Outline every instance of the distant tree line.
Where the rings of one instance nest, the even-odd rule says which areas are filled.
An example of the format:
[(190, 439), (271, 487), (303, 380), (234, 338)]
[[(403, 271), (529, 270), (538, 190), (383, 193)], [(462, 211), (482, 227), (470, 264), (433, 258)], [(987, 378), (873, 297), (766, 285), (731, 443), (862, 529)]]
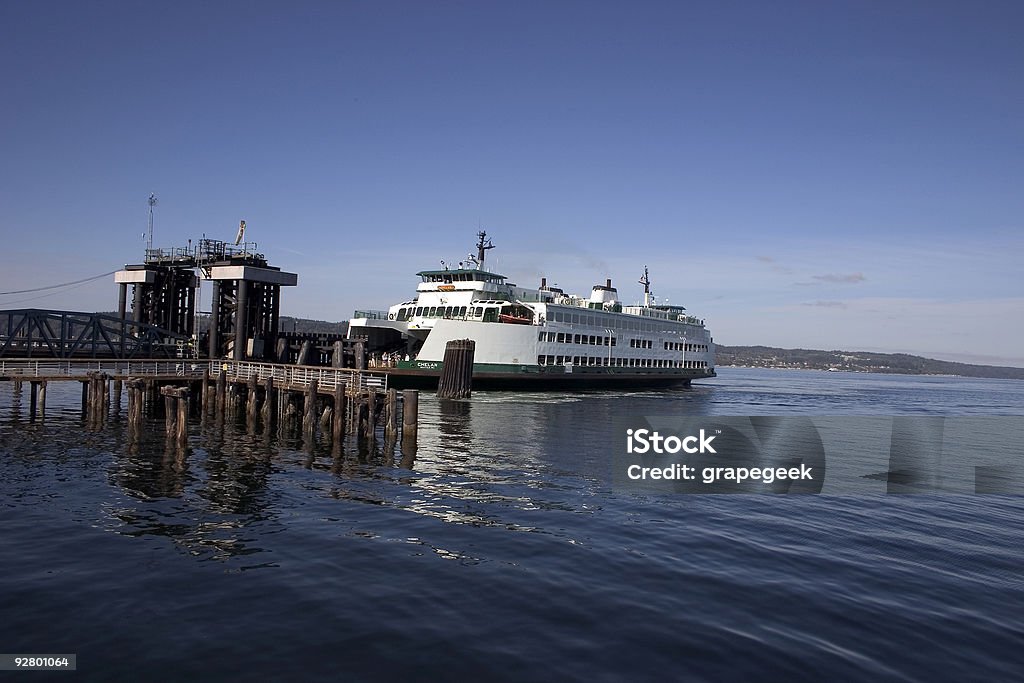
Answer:
[(977, 365), (938, 360), (907, 354), (892, 354), (856, 351), (789, 349), (761, 346), (730, 346), (716, 345), (716, 366), (737, 366), (814, 369), (921, 375), (956, 375), (970, 377), (1024, 379), (1024, 368)]

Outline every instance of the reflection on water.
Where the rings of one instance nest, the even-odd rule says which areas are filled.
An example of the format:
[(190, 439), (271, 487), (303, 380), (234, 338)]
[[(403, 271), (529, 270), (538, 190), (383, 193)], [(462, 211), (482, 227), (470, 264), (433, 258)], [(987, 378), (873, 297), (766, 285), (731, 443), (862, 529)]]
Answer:
[[(517, 679), (661, 678), (684, 650), (697, 678), (722, 679), (736, 663), (736, 633), (758, 643), (737, 678), (763, 677), (797, 648), (816, 673), (878, 678), (879, 670), (919, 680), (978, 677), (982, 661), (997, 680), (1013, 677), (997, 663), (1019, 656), (1013, 638), (1019, 631), (1020, 501), (1007, 496), (846, 498), (640, 495), (610, 489), (609, 454), (623, 437), (618, 428), (624, 415), (920, 414), (1024, 412), (1024, 384), (725, 370), (718, 379), (687, 391), (571, 394), (476, 393), (469, 401), (444, 401), (422, 394), (416, 454), (386, 442), (333, 444), (323, 437), (305, 445), (298, 433), (268, 438), (237, 423), (191, 425), (187, 450), (166, 443), (160, 418), (152, 418), (138, 443), (130, 443), (115, 409), (102, 432), (83, 431), (77, 385), (50, 384), (46, 418), (29, 424), (25, 400), (0, 383), (0, 529), (11, 554), (0, 587), (12, 606), (0, 621), (0, 635), (13, 644), (22, 632), (41, 638), (59, 631), (93, 661), (118, 666), (127, 642), (167, 668), (166, 679), (294, 676), (293, 653), (327, 681), (341, 669), (354, 678), (418, 678), (440, 652), (456, 648), (477, 672)], [(323, 653), (344, 653), (344, 670)], [(805, 670), (789, 669), (784, 678), (804, 678)], [(394, 657), (395, 642), (403, 642), (403, 657)]]
[[(254, 525), (277, 524), (289, 501), (283, 499), (282, 479), (304, 470), (314, 475), (303, 480), (303, 489), (330, 499), (388, 507), (452, 523), (535, 531), (527, 512), (546, 511), (590, 512), (585, 500), (607, 492), (608, 454), (621, 437), (614, 429), (624, 415), (782, 414), (847, 410), (851, 412), (918, 412), (922, 405), (919, 379), (879, 377), (844, 377), (791, 373), (782, 387), (776, 374), (751, 372), (732, 375), (727, 369), (717, 381), (671, 391), (595, 392), (571, 394), (521, 393), (478, 393), (470, 400), (440, 400), (428, 394), (421, 395), (418, 450), (402, 452), (399, 445), (386, 442), (381, 430), (375, 443), (353, 438), (336, 445), (321, 433), (315, 442), (305, 444), (296, 430), (279, 438), (248, 430), (239, 422), (192, 424), (189, 447), (183, 450), (164, 440), (161, 418), (152, 418), (140, 441), (128, 442), (119, 403), (115, 402), (102, 432), (83, 433), (74, 384), (51, 383), (48, 416), (38, 423), (28, 423), (22, 392), (6, 391), (0, 437), (7, 453), (27, 467), (67, 462), (71, 448), (85, 449), (104, 460), (107, 482), (122, 494), (104, 507), (118, 533), (167, 536), (190, 553), (220, 558), (260, 551), (259, 542), (244, 532)], [(927, 400), (935, 403), (937, 390), (951, 392), (946, 403), (958, 404), (984, 393), (990, 409), (1015, 401), (987, 386), (959, 386), (923, 380), (930, 385)]]

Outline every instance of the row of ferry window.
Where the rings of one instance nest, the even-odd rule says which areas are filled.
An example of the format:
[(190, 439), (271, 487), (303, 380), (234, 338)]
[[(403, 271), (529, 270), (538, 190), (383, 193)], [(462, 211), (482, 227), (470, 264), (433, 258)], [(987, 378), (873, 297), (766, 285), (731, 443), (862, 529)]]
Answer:
[(503, 305), (501, 306), (478, 306), (468, 308), (464, 306), (403, 307), (398, 310), (396, 320), (405, 321), (414, 316), (421, 317), (454, 318), (482, 318), (484, 322), (496, 322), (500, 313), (528, 319), (530, 313), (524, 306)]
[(467, 312), (467, 307), (463, 306), (434, 306), (432, 307), (416, 307), (400, 308), (397, 317), (397, 321), (404, 321), (413, 316), (453, 318), (454, 317), (465, 317)]
[(484, 273), (447, 273), (442, 273), (426, 274), (422, 276), (422, 282), (429, 283), (451, 283), (456, 281), (463, 282), (471, 281), (488, 282), (503, 282), (505, 278), (500, 276), (492, 275)]
[[(617, 338), (597, 335), (587, 335), (564, 333), (559, 333), (540, 331), (538, 337), (540, 342), (566, 343), (603, 346), (617, 346)], [(685, 351), (690, 352), (709, 351), (708, 345), (677, 342), (663, 342), (664, 350), (669, 351), (683, 351), (685, 345)], [(630, 348), (643, 349), (653, 349), (653, 340), (630, 338)]]
[(652, 332), (657, 331), (675, 331), (682, 324), (669, 321), (657, 323), (631, 319), (632, 315), (628, 317), (620, 315), (613, 316), (607, 315), (580, 313), (571, 313), (552, 308), (548, 308), (547, 321), (593, 326), (606, 327), (617, 329)]
[(540, 355), (537, 359), (538, 365), (563, 365), (568, 363), (584, 366), (619, 367), (670, 368), (698, 369), (707, 367), (707, 362), (698, 360), (683, 360), (685, 361), (645, 358), (612, 358), (593, 356), (576, 356)]
[(617, 346), (617, 339), (613, 337), (594, 335), (586, 335), (566, 333), (558, 333), (541, 331), (539, 334), (539, 341), (544, 342), (566, 343), (592, 345), (605, 346)]
[(709, 351), (708, 345), (700, 344), (694, 344), (678, 342), (665, 342), (664, 345), (665, 350), (676, 351), (680, 351), (684, 350), (689, 352), (691, 351), (698, 352), (702, 351), (705, 352)]

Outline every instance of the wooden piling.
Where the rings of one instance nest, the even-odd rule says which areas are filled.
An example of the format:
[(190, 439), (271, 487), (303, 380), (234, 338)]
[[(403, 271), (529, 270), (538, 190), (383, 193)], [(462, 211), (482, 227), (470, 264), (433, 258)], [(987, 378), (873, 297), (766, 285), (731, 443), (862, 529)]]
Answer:
[(224, 418), (227, 398), (226, 394), (227, 388), (226, 377), (226, 373), (222, 366), (218, 373), (216, 381), (216, 399), (215, 416), (218, 421), (222, 421)]
[(354, 348), (354, 368), (361, 371), (366, 369), (366, 345), (365, 341), (361, 340), (355, 343)]
[(177, 419), (176, 440), (179, 446), (186, 447), (188, 442), (188, 425), (189, 403), (189, 389), (180, 387), (177, 391)]
[(312, 363), (313, 346), (311, 341), (307, 340), (302, 342), (295, 365), (311, 365)]
[(311, 440), (315, 437), (316, 417), (316, 410), (318, 386), (318, 380), (315, 378), (310, 381), (306, 391), (303, 409), (303, 434), (305, 439)]
[(467, 398), (471, 395), (472, 375), (475, 350), (475, 341), (468, 339), (447, 341), (437, 393), (437, 397), (450, 399)]
[(129, 424), (129, 436), (137, 441), (141, 436), (143, 412), (144, 392), (144, 381), (135, 379), (128, 382), (129, 402), (128, 420)]
[(169, 439), (176, 437), (177, 403), (173, 393), (174, 387), (170, 386), (166, 386), (161, 389), (161, 393), (164, 397), (165, 421), (165, 437)]
[(375, 442), (376, 426), (376, 391), (372, 387), (368, 389), (366, 402), (367, 408), (367, 416), (365, 424), (366, 434), (366, 439), (372, 443)]
[(398, 428), (397, 413), (397, 390), (393, 388), (387, 390), (385, 417), (385, 434), (386, 440), (393, 442), (397, 437)]
[(37, 414), (38, 386), (38, 381), (30, 381), (30, 410), (29, 412), (30, 420), (35, 421)]
[(332, 429), (332, 439), (335, 444), (339, 444), (343, 440), (345, 432), (345, 425), (347, 409), (346, 402), (346, 385), (340, 382), (335, 386), (334, 399), (334, 411)]
[(46, 396), (47, 382), (44, 380), (39, 382), (39, 412), (41, 418), (45, 418), (46, 406)]
[(199, 404), (201, 409), (201, 413), (205, 418), (210, 412), (209, 400), (210, 372), (208, 364), (203, 370), (203, 373), (199, 392), (198, 393)]
[(254, 433), (256, 426), (257, 404), (257, 377), (254, 375), (250, 375), (247, 385), (247, 406), (246, 411), (247, 427), (250, 433)]
[(274, 386), (274, 382), (272, 377), (267, 377), (264, 381), (264, 401), (262, 410), (263, 430), (268, 436), (272, 429), (275, 415), (273, 411), (275, 401)]
[(402, 435), (402, 445), (404, 451), (407, 447), (415, 449), (418, 435), (418, 390), (403, 390), (403, 412)]

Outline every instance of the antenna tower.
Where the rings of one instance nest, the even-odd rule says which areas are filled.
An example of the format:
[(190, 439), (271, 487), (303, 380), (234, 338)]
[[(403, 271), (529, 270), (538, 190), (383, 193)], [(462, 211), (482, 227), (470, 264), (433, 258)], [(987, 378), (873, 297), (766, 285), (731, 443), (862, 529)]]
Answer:
[(153, 236), (154, 214), (154, 208), (158, 201), (155, 193), (151, 193), (148, 199), (149, 211), (147, 242), (147, 257), (153, 246)]

